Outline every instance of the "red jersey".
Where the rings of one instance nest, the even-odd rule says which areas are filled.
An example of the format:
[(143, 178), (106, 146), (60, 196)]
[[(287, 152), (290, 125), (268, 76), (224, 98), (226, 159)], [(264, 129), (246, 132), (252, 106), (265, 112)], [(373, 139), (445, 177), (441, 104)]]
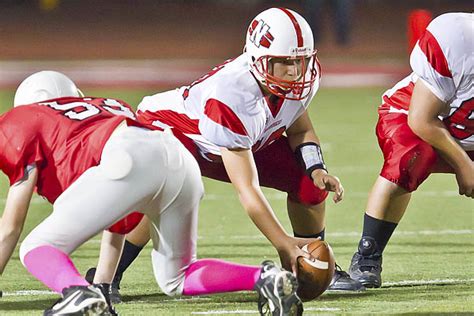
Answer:
[[(37, 192), (53, 203), (63, 191), (69, 187), (79, 176), (89, 168), (99, 164), (103, 147), (112, 133), (121, 122), (128, 118), (134, 118), (133, 111), (128, 104), (120, 100), (99, 98), (83, 98), (67, 97), (16, 107), (0, 116), (0, 168), (9, 178), (11, 185), (23, 179), (27, 165), (35, 164), (38, 171)], [(131, 125), (138, 125), (132, 121)]]

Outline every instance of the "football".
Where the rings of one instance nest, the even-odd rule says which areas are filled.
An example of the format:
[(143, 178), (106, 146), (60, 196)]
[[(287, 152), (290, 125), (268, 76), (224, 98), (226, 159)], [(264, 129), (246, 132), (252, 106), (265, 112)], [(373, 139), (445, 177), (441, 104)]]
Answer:
[(335, 261), (332, 249), (327, 242), (319, 240), (304, 246), (302, 249), (303, 250), (311, 255), (311, 259), (300, 257), (298, 259), (298, 269), (297, 274), (298, 284), (298, 289), (297, 293), (302, 301), (308, 301), (314, 299), (322, 294), (326, 290), (330, 283), (334, 274), (335, 266)]

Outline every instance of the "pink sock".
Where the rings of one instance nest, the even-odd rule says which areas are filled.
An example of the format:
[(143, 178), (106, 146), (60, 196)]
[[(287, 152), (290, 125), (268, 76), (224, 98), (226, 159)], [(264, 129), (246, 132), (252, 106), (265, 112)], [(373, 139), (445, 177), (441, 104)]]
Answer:
[(186, 271), (184, 284), (183, 295), (198, 295), (229, 292), (248, 290), (253, 290), (254, 286), (260, 275), (260, 267), (256, 266), (242, 265), (214, 259), (203, 259), (197, 261), (190, 265)]
[(26, 268), (29, 272), (47, 286), (47, 287), (56, 292), (61, 293), (64, 288), (77, 285), (90, 285), (79, 273), (67, 254), (56, 248), (51, 246), (40, 246), (29, 251), (25, 256), (23, 261)]

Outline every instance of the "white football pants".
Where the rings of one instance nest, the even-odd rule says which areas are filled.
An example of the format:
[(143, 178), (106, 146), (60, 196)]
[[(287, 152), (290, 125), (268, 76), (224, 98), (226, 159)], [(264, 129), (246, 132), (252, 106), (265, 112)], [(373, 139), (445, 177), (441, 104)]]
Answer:
[(121, 126), (112, 135), (104, 147), (100, 164), (87, 170), (54, 202), (52, 214), (37, 226), (24, 240), (20, 249), (20, 257), (22, 261), (27, 252), (39, 246), (51, 245), (69, 254), (82, 244), (132, 211), (139, 211), (147, 215), (152, 223), (151, 234), (153, 242), (152, 261), (156, 280), (163, 291), (169, 295), (182, 294), (185, 269), (196, 260), (196, 250), (198, 206), (204, 190), (198, 165), (192, 156), (178, 140), (168, 132), (151, 131), (136, 127)]

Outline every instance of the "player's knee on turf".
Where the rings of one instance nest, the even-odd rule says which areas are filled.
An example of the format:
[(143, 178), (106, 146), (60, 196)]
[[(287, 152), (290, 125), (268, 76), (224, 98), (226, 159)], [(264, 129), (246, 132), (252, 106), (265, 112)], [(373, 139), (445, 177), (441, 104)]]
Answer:
[(436, 153), (432, 146), (424, 142), (420, 142), (409, 151), (402, 156), (399, 163), (399, 174), (398, 185), (409, 192), (415, 191), (422, 182), (429, 176), (431, 168), (435, 164), (437, 157)]
[(171, 296), (179, 296), (183, 294), (185, 273), (185, 268), (177, 269), (173, 268), (173, 260), (167, 264), (166, 260), (154, 249), (151, 253), (153, 268), (153, 272), (155, 276), (156, 282), (160, 288), (166, 295)]

